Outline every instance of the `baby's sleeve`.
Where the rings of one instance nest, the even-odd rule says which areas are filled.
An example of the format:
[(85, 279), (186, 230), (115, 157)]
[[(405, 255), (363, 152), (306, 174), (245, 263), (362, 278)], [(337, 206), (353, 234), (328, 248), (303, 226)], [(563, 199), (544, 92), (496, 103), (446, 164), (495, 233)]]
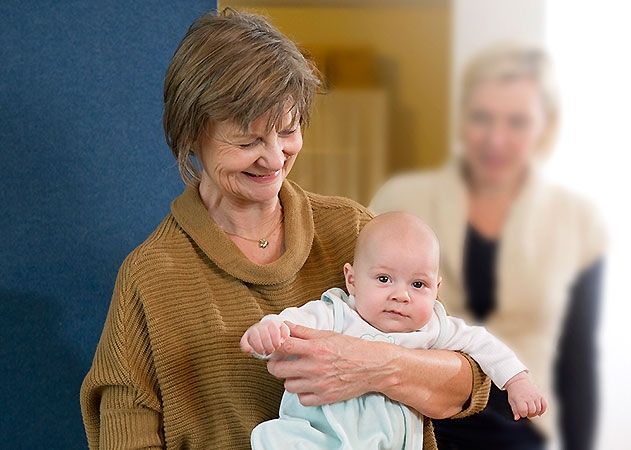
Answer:
[(260, 321), (271, 320), (280, 323), (287, 321), (303, 326), (321, 330), (333, 330), (333, 311), (330, 303), (319, 299), (311, 301), (300, 307), (295, 307), (287, 308), (277, 315), (266, 315)]
[(470, 326), (463, 320), (446, 314), (441, 304), (437, 302), (439, 306), (434, 309), (439, 318), (441, 329), (439, 336), (433, 347), (443, 349), (463, 352), (472, 357), (499, 388), (503, 389), (507, 381), (519, 373), (527, 370), (527, 368), (510, 348), (481, 326)]

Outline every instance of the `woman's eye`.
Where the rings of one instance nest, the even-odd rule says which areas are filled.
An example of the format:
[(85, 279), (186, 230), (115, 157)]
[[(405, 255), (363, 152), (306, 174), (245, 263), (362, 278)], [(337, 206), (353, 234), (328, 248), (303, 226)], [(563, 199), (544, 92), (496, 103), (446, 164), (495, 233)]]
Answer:
[(414, 281), (412, 284), (413, 287), (419, 289), (425, 286), (423, 282), (421, 281)]
[(386, 283), (390, 280), (388, 276), (386, 276), (382, 275), (377, 278), (380, 283)]
[(243, 144), (238, 144), (239, 147), (243, 149), (246, 149), (251, 148), (257, 145), (259, 141), (257, 140), (256, 140), (249, 143)]
[(516, 117), (511, 117), (509, 121), (510, 127), (516, 130), (522, 130), (528, 127), (529, 124), (528, 119), (518, 116)]
[(296, 132), (297, 130), (297, 128), (293, 128), (295, 129), (285, 130), (278, 133), (279, 135), (285, 137), (290, 136)]
[(474, 111), (469, 114), (469, 120), (472, 124), (481, 125), (486, 125), (490, 124), (491, 120), (492, 120), (490, 114), (487, 113), (483, 111)]

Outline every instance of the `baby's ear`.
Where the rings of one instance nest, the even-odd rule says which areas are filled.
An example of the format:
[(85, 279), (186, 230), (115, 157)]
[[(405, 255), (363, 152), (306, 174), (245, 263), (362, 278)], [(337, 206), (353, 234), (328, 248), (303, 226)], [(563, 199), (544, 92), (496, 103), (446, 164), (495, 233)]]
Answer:
[(441, 285), (442, 281), (442, 277), (440, 276), (438, 276), (437, 285), (437, 289), (439, 289)]
[(353, 295), (355, 294), (354, 279), (354, 273), (353, 266), (349, 263), (345, 263), (343, 268), (347, 290), (349, 294)]

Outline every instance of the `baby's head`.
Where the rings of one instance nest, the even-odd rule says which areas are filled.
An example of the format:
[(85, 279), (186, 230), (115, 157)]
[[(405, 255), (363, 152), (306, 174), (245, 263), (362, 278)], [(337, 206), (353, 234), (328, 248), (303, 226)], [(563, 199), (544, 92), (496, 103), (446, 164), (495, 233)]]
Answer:
[(355, 296), (356, 309), (363, 319), (382, 332), (407, 332), (417, 330), (423, 326), (430, 320), (441, 279), (439, 275), (439, 245), (436, 235), (426, 223), (418, 217), (405, 212), (391, 212), (377, 216), (364, 226), (357, 240), (353, 264), (345, 264), (344, 271), (348, 293)]

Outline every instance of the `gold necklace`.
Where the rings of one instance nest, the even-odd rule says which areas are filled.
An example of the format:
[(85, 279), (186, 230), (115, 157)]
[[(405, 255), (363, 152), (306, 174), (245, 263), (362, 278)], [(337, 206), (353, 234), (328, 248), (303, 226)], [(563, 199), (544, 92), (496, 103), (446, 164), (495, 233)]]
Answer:
[[(252, 242), (257, 242), (260, 249), (264, 249), (269, 246), (269, 241), (267, 237), (263, 237), (256, 239), (250, 238), (240, 235), (236, 233), (229, 232), (221, 227), (224, 232), (229, 235), (233, 236)], [(273, 233), (283, 221), (284, 217), (281, 210), (281, 215), (280, 219), (268, 233), (266, 233), (269, 238)]]

